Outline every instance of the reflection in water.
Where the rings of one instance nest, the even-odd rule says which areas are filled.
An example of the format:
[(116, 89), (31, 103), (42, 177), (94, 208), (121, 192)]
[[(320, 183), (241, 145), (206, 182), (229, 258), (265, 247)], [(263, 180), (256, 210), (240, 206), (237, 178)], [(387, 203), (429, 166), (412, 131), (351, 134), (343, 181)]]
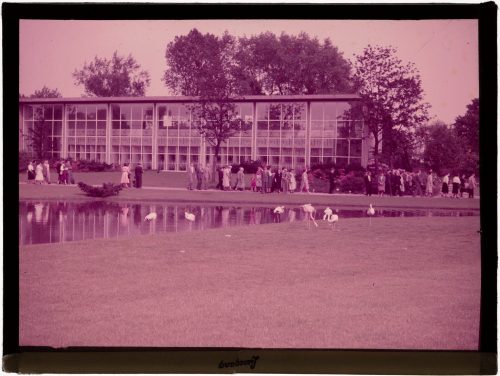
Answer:
[[(116, 203), (103, 201), (83, 202), (59, 201), (20, 201), (19, 206), (19, 245), (42, 243), (54, 243), (97, 238), (114, 238), (133, 235), (202, 230), (214, 228), (226, 228), (231, 226), (254, 225), (282, 222), (291, 222), (304, 219), (304, 213), (298, 206), (286, 208), (284, 214), (275, 215), (272, 208), (263, 207), (221, 206), (190, 206), (167, 204), (154, 204)], [(416, 209), (408, 210), (380, 209), (376, 211), (375, 217), (450, 216), (462, 216), (479, 215), (479, 211), (441, 210)], [(366, 217), (366, 209), (338, 209), (338, 215), (343, 218)], [(192, 222), (185, 219), (183, 214), (187, 210), (196, 215), (196, 220)], [(144, 221), (144, 216), (153, 211), (157, 213), (157, 219), (153, 221)]]

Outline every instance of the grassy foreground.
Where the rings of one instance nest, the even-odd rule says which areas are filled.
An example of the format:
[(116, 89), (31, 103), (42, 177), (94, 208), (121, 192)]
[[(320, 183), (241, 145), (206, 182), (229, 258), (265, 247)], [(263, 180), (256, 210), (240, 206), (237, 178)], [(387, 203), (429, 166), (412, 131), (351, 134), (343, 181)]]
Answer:
[(480, 252), (479, 217), (377, 218), (370, 225), (367, 219), (342, 220), (335, 232), (322, 222), (319, 227), (308, 230), (304, 222), (239, 227), (111, 240), (99, 240), (20, 247), (20, 344), (24, 346), (131, 346), (309, 348), (356, 348), (477, 350), (479, 326), (480, 282)]

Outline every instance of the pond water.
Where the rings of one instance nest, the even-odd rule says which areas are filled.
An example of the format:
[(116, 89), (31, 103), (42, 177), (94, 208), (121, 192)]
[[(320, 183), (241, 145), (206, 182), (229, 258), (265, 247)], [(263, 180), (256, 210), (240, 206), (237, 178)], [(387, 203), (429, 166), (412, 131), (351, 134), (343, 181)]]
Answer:
[[(53, 243), (100, 238), (112, 238), (168, 232), (192, 231), (243, 225), (255, 225), (280, 222), (291, 222), (305, 219), (305, 215), (298, 205), (293, 207), (285, 207), (285, 211), (280, 217), (273, 213), (273, 207), (198, 205), (191, 205), (167, 203), (120, 203), (101, 201), (86, 202), (64, 201), (19, 201), (19, 245), (43, 243)], [(374, 220), (378, 217), (446, 216), (470, 216), (479, 215), (479, 211), (420, 209), (377, 209)], [(342, 218), (350, 218), (367, 217), (366, 208), (339, 208), (336, 213)], [(196, 217), (194, 222), (187, 221), (183, 215), (186, 210), (194, 213)], [(158, 213), (155, 221), (145, 221), (145, 216), (151, 212)], [(322, 218), (324, 207), (317, 206), (316, 220)]]

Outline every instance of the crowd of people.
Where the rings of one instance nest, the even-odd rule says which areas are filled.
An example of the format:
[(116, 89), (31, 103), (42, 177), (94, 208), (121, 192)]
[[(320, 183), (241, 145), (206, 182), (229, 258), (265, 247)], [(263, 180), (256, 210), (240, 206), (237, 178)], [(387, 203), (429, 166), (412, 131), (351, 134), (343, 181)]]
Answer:
[[(27, 169), (27, 179), (28, 183), (33, 184), (51, 184), (51, 168), (50, 164), (48, 160), (44, 160), (44, 162), (34, 160), (29, 162)], [(74, 184), (74, 177), (73, 179), (71, 160), (59, 160), (55, 165), (55, 171), (57, 174), (57, 183), (66, 185), (69, 184)]]
[[(297, 191), (297, 181), (294, 169), (289, 170), (284, 167), (281, 169), (276, 168), (274, 169), (269, 166), (258, 167), (256, 172), (250, 180), (250, 185), (248, 188), (253, 192), (257, 192), (262, 194), (273, 193), (292, 193)], [(236, 180), (232, 186), (231, 177), (232, 166), (228, 165), (217, 168), (218, 174), (218, 183), (215, 189), (226, 190), (224, 191), (235, 190), (244, 191), (246, 188), (244, 167), (240, 167), (236, 175)], [(310, 189), (310, 181), (312, 177), (310, 170), (304, 170), (301, 176), (299, 191), (309, 193)]]
[[(474, 174), (467, 176), (463, 173), (460, 177), (458, 172), (448, 173), (440, 178), (431, 170), (426, 171), (422, 169), (411, 172), (401, 169), (392, 169), (374, 174), (369, 170), (364, 173), (365, 194), (369, 196), (373, 195), (384, 196), (409, 196), (434, 197), (438, 188), (442, 197), (460, 198), (467, 194), (469, 198), (473, 198), (478, 185)], [(257, 172), (251, 176), (249, 190), (263, 194), (274, 193), (288, 193), (301, 192), (310, 193), (313, 179), (313, 172), (306, 167), (301, 174), (297, 175), (294, 169), (280, 168), (273, 168), (269, 166), (257, 167)], [(236, 179), (232, 178), (232, 165), (217, 167), (218, 181), (216, 189), (226, 191), (243, 191), (247, 189), (244, 168), (240, 166), (236, 174)], [(212, 177), (210, 165), (190, 163), (186, 169), (188, 190), (207, 190)], [(33, 160), (29, 162), (27, 170), (28, 183), (41, 184), (51, 184), (51, 167), (48, 160), (42, 161)], [(144, 170), (141, 163), (137, 164), (133, 170), (127, 162), (121, 168), (121, 175), (120, 184), (124, 187), (142, 188), (142, 178)], [(58, 178), (58, 184), (74, 184), (71, 160), (60, 160), (54, 165)], [(327, 174), (323, 174), (322, 178), (328, 181), (328, 190), (330, 194), (334, 192), (340, 176), (337, 169), (332, 168)]]
[(414, 172), (410, 172), (400, 169), (393, 169), (386, 172), (380, 172), (374, 177), (370, 171), (366, 172), (364, 178), (366, 195), (370, 196), (376, 194), (381, 197), (385, 195), (388, 196), (402, 196), (406, 195), (428, 197), (434, 197), (436, 183), (441, 180), (442, 184), (440, 188), (440, 193), (441, 197), (461, 198), (464, 194), (468, 194), (469, 198), (473, 198), (477, 184), (474, 173), (468, 177), (464, 174), (460, 177), (458, 171), (452, 174), (448, 173), (440, 180), (433, 171), (418, 170)]

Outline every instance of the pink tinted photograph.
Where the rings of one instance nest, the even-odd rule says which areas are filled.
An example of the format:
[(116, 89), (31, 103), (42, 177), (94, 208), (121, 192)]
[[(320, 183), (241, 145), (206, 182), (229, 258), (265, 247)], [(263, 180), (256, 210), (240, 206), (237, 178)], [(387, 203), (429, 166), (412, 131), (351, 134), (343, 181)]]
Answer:
[(478, 19), (408, 20), (49, 20), (21, 19), (19, 29), (19, 345), (25, 347), (112, 347), (425, 350), (479, 351), (481, 283), (479, 139), (479, 88)]

